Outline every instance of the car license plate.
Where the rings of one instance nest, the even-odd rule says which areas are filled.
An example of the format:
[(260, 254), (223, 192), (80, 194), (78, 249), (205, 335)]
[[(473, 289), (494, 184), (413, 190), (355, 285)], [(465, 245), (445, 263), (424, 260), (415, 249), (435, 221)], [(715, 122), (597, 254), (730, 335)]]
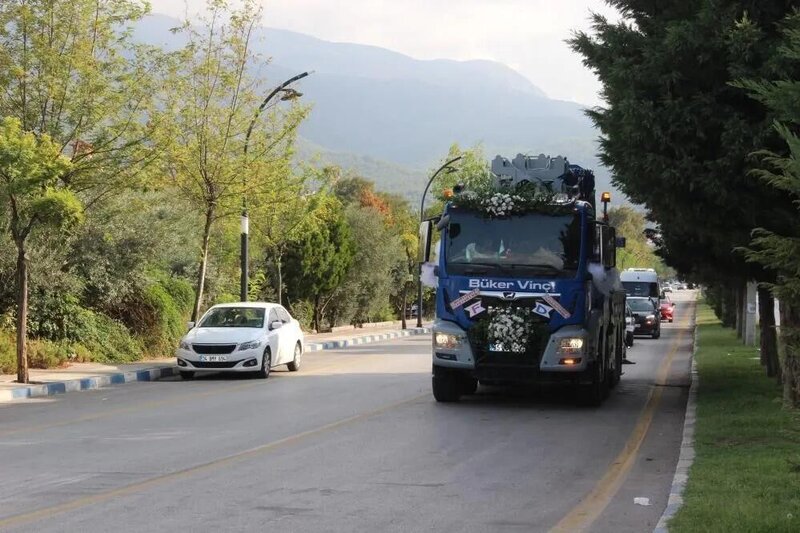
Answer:
[(200, 357), (200, 361), (203, 362), (223, 362), (227, 361), (227, 356), (221, 355), (201, 355)]

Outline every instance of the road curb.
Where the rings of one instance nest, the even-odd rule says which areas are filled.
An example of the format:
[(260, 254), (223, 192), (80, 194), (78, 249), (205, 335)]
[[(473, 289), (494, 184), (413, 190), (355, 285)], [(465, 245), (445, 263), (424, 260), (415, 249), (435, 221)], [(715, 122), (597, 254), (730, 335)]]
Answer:
[(683, 495), (688, 479), (689, 471), (695, 458), (694, 439), (696, 423), (696, 400), (699, 378), (696, 362), (696, 357), (698, 346), (698, 329), (695, 324), (693, 347), (691, 361), (690, 387), (687, 402), (681, 448), (666, 508), (652, 533), (668, 533), (668, 521), (674, 516), (684, 503)]
[(430, 333), (431, 329), (426, 327), (395, 331), (387, 333), (375, 335), (368, 335), (347, 339), (317, 343), (306, 344), (305, 351), (310, 352), (334, 349), (338, 349), (356, 345), (369, 344), (386, 340), (404, 337), (426, 334)]
[[(8, 402), (25, 399), (43, 397), (79, 391), (94, 390), (114, 385), (136, 382), (156, 381), (161, 379), (178, 375), (179, 371), (178, 366), (161, 366), (131, 371), (77, 379), (36, 384), (9, 390), (0, 390), (0, 402)], [(426, 327), (394, 331), (382, 334), (368, 335), (335, 341), (331, 341), (319, 343), (310, 343), (305, 346), (305, 351), (309, 352), (345, 348), (350, 346), (374, 343), (386, 340), (430, 333), (431, 329)]]
[(155, 381), (167, 377), (177, 375), (177, 366), (148, 368), (113, 374), (39, 384), (35, 384), (10, 390), (0, 391), (0, 402), (48, 396), (78, 391), (94, 390), (113, 385), (135, 382), (148, 381)]

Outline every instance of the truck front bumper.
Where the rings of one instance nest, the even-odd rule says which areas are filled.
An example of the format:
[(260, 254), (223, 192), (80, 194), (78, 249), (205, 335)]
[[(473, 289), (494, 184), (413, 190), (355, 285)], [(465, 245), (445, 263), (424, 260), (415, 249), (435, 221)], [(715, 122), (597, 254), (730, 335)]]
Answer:
[[(544, 352), (538, 360), (534, 356), (532, 364), (506, 364), (492, 361), (491, 354), (482, 358), (480, 363), (476, 364), (476, 358), (469, 341), (467, 332), (453, 322), (436, 320), (433, 325), (432, 330), (433, 366), (468, 371), (478, 379), (501, 379), (501, 375), (513, 380), (515, 376), (521, 381), (541, 381), (571, 379), (586, 372), (595, 359), (593, 346), (594, 340), (583, 326), (566, 326), (551, 334), (545, 348)], [(564, 339), (582, 339), (582, 349), (564, 353), (560, 347)], [(437, 334), (440, 340), (451, 341), (447, 343), (437, 343)]]

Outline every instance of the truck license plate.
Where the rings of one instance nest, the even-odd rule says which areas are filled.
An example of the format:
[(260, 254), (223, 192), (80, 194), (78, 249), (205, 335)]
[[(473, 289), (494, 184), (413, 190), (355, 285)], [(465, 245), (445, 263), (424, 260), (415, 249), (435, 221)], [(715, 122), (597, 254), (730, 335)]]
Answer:
[(223, 362), (227, 361), (227, 357), (222, 355), (201, 355), (200, 357), (200, 361), (203, 362)]

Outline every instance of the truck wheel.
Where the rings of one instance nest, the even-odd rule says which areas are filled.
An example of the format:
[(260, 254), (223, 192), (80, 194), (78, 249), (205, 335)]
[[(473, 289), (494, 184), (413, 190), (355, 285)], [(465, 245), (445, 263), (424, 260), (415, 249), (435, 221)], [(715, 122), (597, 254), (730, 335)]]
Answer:
[(462, 393), (465, 395), (472, 395), (476, 393), (478, 386), (478, 380), (473, 378), (468, 377), (464, 377), (462, 384)]
[(451, 371), (443, 370), (434, 366), (432, 381), (432, 388), (434, 397), (437, 402), (457, 402), (462, 394), (464, 389), (463, 383), (459, 378), (461, 377), (456, 373)]
[(591, 375), (591, 383), (585, 386), (584, 395), (585, 404), (591, 406), (600, 406), (608, 394), (608, 381), (603, 370), (602, 361), (597, 361), (592, 364), (590, 369)]
[(614, 367), (613, 371), (609, 373), (609, 388), (612, 389), (619, 383), (622, 373), (622, 362), (625, 358), (626, 346), (624, 340), (624, 332), (619, 336), (617, 343), (614, 356)]

